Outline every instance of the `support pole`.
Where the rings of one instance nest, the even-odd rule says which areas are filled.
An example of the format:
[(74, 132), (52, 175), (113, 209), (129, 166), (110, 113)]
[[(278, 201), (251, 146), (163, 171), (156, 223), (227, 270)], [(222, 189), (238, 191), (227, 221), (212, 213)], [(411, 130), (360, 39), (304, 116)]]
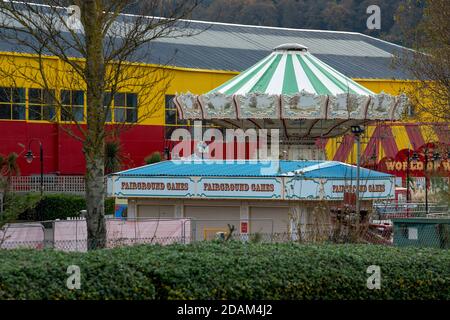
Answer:
[(356, 212), (358, 220), (358, 224), (359, 226), (360, 212), (360, 150), (360, 135), (358, 134), (355, 136), (357, 148), (357, 160), (356, 158), (357, 164), (356, 183)]
[(407, 189), (406, 193), (406, 197), (407, 207), (409, 202), (410, 184), (410, 150), (408, 147), (407, 162), (406, 180), (406, 189)]
[(428, 207), (428, 177), (427, 173), (428, 169), (428, 149), (426, 149), (425, 152), (425, 163), (424, 168), (425, 186), (425, 206), (426, 216), (429, 212)]
[(356, 190), (355, 194), (356, 210), (356, 226), (357, 236), (359, 237), (361, 219), (360, 210), (360, 172), (361, 144), (361, 136), (364, 132), (364, 127), (362, 126), (357, 125), (351, 127), (351, 130), (355, 137), (357, 149), (357, 153), (356, 160), (357, 164), (356, 181)]
[(43, 147), (41, 142), (40, 145), (40, 194), (41, 198), (43, 197), (44, 185), (43, 177), (44, 169), (44, 164), (43, 151)]
[(406, 216), (409, 217), (409, 212), (410, 194), (410, 168), (411, 162), (410, 153), (410, 149), (408, 146), (407, 161), (406, 182)]

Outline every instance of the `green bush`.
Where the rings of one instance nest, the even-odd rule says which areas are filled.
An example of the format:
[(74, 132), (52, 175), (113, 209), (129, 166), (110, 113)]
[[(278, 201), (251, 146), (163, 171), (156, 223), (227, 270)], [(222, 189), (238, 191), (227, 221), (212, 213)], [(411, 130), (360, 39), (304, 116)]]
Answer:
[(114, 215), (115, 211), (115, 199), (113, 198), (106, 198), (105, 201), (105, 215)]
[(34, 210), (36, 206), (40, 200), (40, 196), (36, 194), (19, 195), (12, 193), (8, 193), (3, 200), (4, 200), (4, 211), (0, 213), (0, 229), (4, 225), (8, 223), (13, 222), (19, 218), (20, 214), (28, 210)]
[[(19, 215), (19, 220), (24, 220), (41, 221), (59, 219), (65, 219), (69, 217), (77, 217), (80, 215), (80, 211), (86, 209), (86, 205), (85, 198), (82, 196), (65, 194), (51, 194), (49, 195), (45, 195), (34, 208), (25, 211)], [(114, 198), (107, 198), (105, 201), (105, 214), (110, 215), (114, 214)]]
[(156, 151), (155, 151), (144, 159), (145, 163), (148, 164), (153, 164), (161, 161), (162, 159), (162, 154), (160, 152)]
[[(151, 245), (93, 251), (88, 253), (65, 253), (50, 251), (11, 250), (0, 251), (0, 299), (297, 299), (450, 299), (450, 250), (402, 248), (366, 245), (322, 245), (276, 244), (243, 244), (232, 241), (167, 246)], [(73, 264), (81, 268), (81, 289), (71, 291), (66, 288), (67, 267)], [(368, 290), (367, 285), (367, 267), (377, 264), (381, 269), (381, 290)]]

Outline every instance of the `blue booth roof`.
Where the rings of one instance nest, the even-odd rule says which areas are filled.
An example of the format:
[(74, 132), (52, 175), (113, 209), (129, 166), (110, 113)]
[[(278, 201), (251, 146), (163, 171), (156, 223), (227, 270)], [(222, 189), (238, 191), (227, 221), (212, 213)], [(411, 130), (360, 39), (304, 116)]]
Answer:
[[(349, 179), (356, 178), (357, 167), (340, 162), (332, 161), (290, 161), (282, 160), (278, 161), (279, 165), (277, 167), (277, 161), (237, 160), (224, 161), (202, 160), (190, 160), (184, 161), (178, 160), (176, 161), (164, 161), (112, 174), (117, 176), (140, 177), (153, 176), (157, 177), (178, 176), (186, 176), (209, 177), (213, 176), (222, 177), (278, 177), (301, 176), (305, 178)], [(392, 175), (364, 168), (360, 168), (360, 179), (381, 179), (392, 178)]]

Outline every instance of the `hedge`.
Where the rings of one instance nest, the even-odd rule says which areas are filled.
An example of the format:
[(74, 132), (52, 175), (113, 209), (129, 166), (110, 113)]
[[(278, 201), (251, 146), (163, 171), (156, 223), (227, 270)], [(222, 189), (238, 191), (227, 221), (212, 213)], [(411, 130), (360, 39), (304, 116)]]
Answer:
[[(85, 198), (82, 196), (66, 194), (51, 194), (47, 195), (44, 195), (43, 199), (32, 209), (26, 211), (21, 214), (18, 219), (23, 220), (42, 221), (60, 219), (65, 219), (68, 217), (75, 217), (79, 216), (81, 210), (86, 209), (86, 205)], [(114, 214), (114, 198), (107, 198), (105, 201), (105, 214), (110, 215)]]
[[(245, 244), (234, 242), (218, 243), (212, 242), (187, 245), (174, 245), (166, 246), (152, 245), (100, 250), (86, 253), (65, 253), (47, 250), (41, 251), (20, 250), (10, 251), (0, 251), (0, 299), (450, 299), (450, 250), (402, 248), (366, 245), (317, 245), (281, 244)], [(75, 264), (81, 268), (81, 290), (66, 289), (67, 266)], [(367, 267), (377, 264), (381, 269), (381, 289), (368, 290), (367, 285)]]

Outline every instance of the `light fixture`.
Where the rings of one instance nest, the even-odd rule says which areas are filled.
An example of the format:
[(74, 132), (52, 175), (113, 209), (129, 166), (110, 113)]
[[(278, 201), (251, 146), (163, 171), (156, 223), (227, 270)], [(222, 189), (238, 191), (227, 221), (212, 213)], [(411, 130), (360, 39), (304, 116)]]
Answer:
[(378, 160), (377, 159), (377, 154), (374, 152), (371, 157), (370, 159), (374, 161)]
[(439, 152), (435, 152), (433, 155), (433, 160), (437, 161), (438, 160), (442, 157), (440, 156)]
[(170, 156), (170, 151), (169, 147), (165, 147), (164, 150), (165, 159), (168, 160), (169, 160)]
[(35, 158), (31, 150), (29, 150), (25, 155), (26, 162), (29, 164), (31, 164), (34, 158)]
[(359, 135), (363, 133), (364, 131), (364, 127), (362, 126), (357, 125), (355, 126), (351, 126), (351, 132), (356, 135)]

